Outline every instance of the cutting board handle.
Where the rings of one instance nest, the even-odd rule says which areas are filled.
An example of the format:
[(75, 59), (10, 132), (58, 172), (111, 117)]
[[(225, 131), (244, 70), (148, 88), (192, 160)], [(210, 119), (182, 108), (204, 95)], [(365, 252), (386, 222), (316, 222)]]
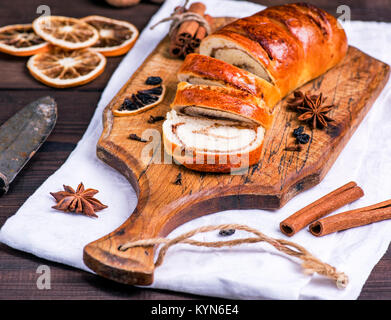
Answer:
[(122, 283), (134, 285), (149, 285), (153, 283), (154, 267), (154, 252), (157, 247), (137, 247), (120, 250), (121, 246), (129, 242), (155, 238), (164, 237), (177, 227), (191, 220), (210, 213), (238, 206), (236, 202), (237, 196), (233, 195), (227, 198), (235, 201), (225, 201), (226, 207), (221, 205), (220, 199), (213, 193), (203, 196), (199, 194), (189, 197), (176, 200), (169, 200), (165, 203), (155, 195), (149, 194), (146, 180), (139, 194), (138, 204), (134, 211), (127, 221), (111, 233), (85, 246), (83, 258), (85, 264), (99, 275)]
[(118, 228), (109, 234), (87, 245), (84, 249), (84, 254), (83, 258), (86, 265), (100, 275), (122, 283), (142, 285), (148, 285), (153, 282), (154, 264), (154, 250), (152, 247), (146, 248), (140, 247), (127, 249), (126, 251), (120, 251), (120, 246), (127, 242), (136, 240), (152, 238), (156, 237), (159, 229), (149, 224), (144, 218), (146, 215), (143, 210), (143, 204), (141, 200), (132, 215), (127, 221)]
[(130, 248), (125, 251), (118, 249), (126, 242), (157, 237), (161, 232), (161, 228), (164, 227), (164, 220), (158, 223), (152, 222), (161, 209), (161, 204), (156, 206), (151, 200), (149, 184), (147, 176), (142, 174), (142, 170), (139, 166), (138, 161), (128, 156), (121, 156), (116, 147), (112, 144), (99, 141), (97, 148), (97, 156), (104, 161), (123, 174), (128, 180), (138, 195), (138, 203), (134, 211), (131, 215), (122, 225), (112, 232), (105, 236), (85, 246), (83, 254), (84, 263), (91, 269), (101, 276), (126, 284), (148, 285), (153, 282), (154, 264), (154, 247), (147, 248), (143, 247)]
[[(123, 156), (113, 144), (102, 142), (98, 145), (98, 157), (123, 174), (134, 188), (138, 196), (138, 204), (134, 211), (126, 222), (109, 234), (85, 246), (83, 256), (84, 262), (87, 266), (98, 274), (105, 277), (122, 283), (136, 285), (149, 285), (153, 283), (154, 265), (154, 247), (140, 247), (130, 248), (124, 251), (120, 250), (120, 246), (128, 242), (167, 236), (175, 228), (191, 220), (213, 212), (239, 207), (237, 189), (233, 190), (233, 194), (228, 197), (231, 201), (221, 202), (221, 191), (217, 188), (212, 191), (198, 192), (182, 197), (176, 197), (170, 192), (165, 194), (160, 190), (151, 191), (148, 176), (140, 167), (137, 160), (128, 155)], [(177, 192), (182, 193), (183, 186), (177, 185)]]

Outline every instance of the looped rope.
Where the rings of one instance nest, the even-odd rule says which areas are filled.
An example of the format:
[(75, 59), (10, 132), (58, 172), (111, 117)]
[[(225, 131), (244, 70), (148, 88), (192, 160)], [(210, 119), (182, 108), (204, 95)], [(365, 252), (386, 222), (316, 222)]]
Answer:
[[(133, 241), (125, 243), (118, 248), (121, 251), (125, 251), (130, 248), (139, 247), (148, 247), (163, 244), (159, 252), (158, 257), (155, 263), (155, 267), (159, 267), (163, 262), (165, 256), (169, 248), (176, 244), (183, 243), (195, 246), (209, 247), (218, 248), (226, 246), (234, 246), (246, 243), (266, 242), (270, 244), (278, 250), (288, 255), (296, 257), (303, 261), (301, 265), (307, 275), (317, 273), (335, 281), (338, 288), (345, 288), (348, 283), (348, 276), (342, 272), (338, 272), (335, 267), (323, 262), (315, 257), (303, 247), (293, 242), (282, 239), (275, 239), (267, 236), (257, 230), (245, 225), (235, 224), (224, 224), (222, 225), (201, 227), (183, 234), (173, 239), (163, 238), (157, 238)], [(255, 234), (257, 237), (239, 239), (223, 241), (209, 242), (200, 241), (188, 239), (199, 233), (203, 233), (222, 229), (233, 229), (240, 230)]]
[[(181, 13), (177, 12), (173, 12), (169, 17), (165, 18), (164, 18), (149, 28), (152, 30), (158, 25), (165, 22), (172, 21), (169, 31), (169, 35), (171, 38), (171, 36), (175, 30), (179, 28), (182, 23), (186, 21), (195, 21), (197, 22), (206, 29), (206, 35), (210, 34), (211, 32), (211, 28), (209, 24), (206, 19), (202, 16), (196, 13), (190, 12), (185, 12)], [(181, 7), (185, 8), (189, 0), (186, 0), (185, 4)]]

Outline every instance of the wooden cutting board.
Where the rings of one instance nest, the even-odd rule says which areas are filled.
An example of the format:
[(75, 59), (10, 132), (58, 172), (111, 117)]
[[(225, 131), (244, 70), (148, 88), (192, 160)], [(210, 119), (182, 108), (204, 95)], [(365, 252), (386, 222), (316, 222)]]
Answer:
[[(314, 186), (322, 180), (388, 81), (390, 67), (353, 47), (349, 47), (348, 54), (342, 62), (327, 73), (303, 86), (300, 90), (321, 93), (328, 97), (327, 102), (337, 106), (330, 114), (336, 121), (336, 126), (326, 130), (311, 129), (305, 125), (305, 131), (310, 134), (310, 141), (300, 152), (284, 151), (286, 147), (293, 143), (292, 130), (302, 124), (297, 121), (295, 113), (287, 109), (285, 99), (278, 104), (273, 126), (266, 134), (262, 156), (259, 162), (241, 175), (197, 173), (175, 164), (154, 163), (156, 158), (152, 161), (142, 161), (142, 151), (147, 146), (151, 147), (152, 143), (145, 143), (128, 139), (129, 134), (134, 133), (141, 137), (148, 130), (157, 142), (160, 138), (162, 122), (148, 123), (150, 116), (164, 116), (170, 110), (169, 105), (175, 94), (177, 82), (176, 74), (183, 60), (168, 57), (169, 40), (167, 36), (156, 48), (113, 99), (103, 112), (104, 129), (97, 146), (97, 156), (125, 176), (138, 194), (138, 205), (128, 220), (116, 230), (102, 238), (87, 245), (84, 249), (84, 263), (101, 276), (127, 284), (147, 285), (153, 283), (154, 263), (154, 248), (134, 248), (123, 251), (117, 250), (120, 245), (129, 241), (165, 236), (176, 227), (192, 219), (215, 212), (232, 209), (278, 209), (297, 194)], [(111, 110), (136, 91), (148, 87), (144, 83), (149, 76), (160, 76), (167, 87), (167, 92), (163, 102), (154, 108), (134, 116), (114, 117)], [(163, 147), (161, 143), (156, 150), (155, 156), (164, 160)], [(174, 183), (180, 172), (182, 177), (182, 185)]]

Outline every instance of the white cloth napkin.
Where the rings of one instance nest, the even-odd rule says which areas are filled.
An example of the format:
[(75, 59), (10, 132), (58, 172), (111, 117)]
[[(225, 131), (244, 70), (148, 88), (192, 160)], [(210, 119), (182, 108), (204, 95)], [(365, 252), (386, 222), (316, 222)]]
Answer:
[[(83, 246), (108, 233), (124, 222), (135, 207), (137, 201), (135, 193), (125, 178), (98, 159), (95, 154), (97, 141), (102, 131), (101, 111), (168, 31), (168, 24), (159, 25), (152, 32), (148, 27), (170, 14), (182, 0), (167, 0), (142, 33), (134, 48), (125, 57), (111, 78), (103, 93), (93, 118), (83, 138), (60, 169), (45, 181), (14, 215), (7, 220), (0, 233), (0, 240), (11, 247), (28, 252), (40, 257), (90, 271), (82, 261)], [(268, 244), (262, 243), (222, 249), (197, 248), (186, 245), (177, 245), (169, 250), (163, 265), (156, 269), (153, 287), (210, 296), (244, 299), (356, 299), (371, 270), (386, 251), (391, 240), (391, 220), (317, 238), (302, 230), (292, 240), (304, 246), (319, 258), (348, 274), (351, 284), (344, 290), (340, 290), (329, 280), (319, 276), (304, 275), (298, 261), (278, 252)], [(323, 181), (317, 186), (295, 197), (283, 208), (275, 212), (260, 210), (232, 210), (205, 216), (187, 223), (173, 231), (168, 237), (173, 237), (196, 227), (226, 223), (242, 223), (258, 229), (271, 237), (284, 238), (278, 228), (279, 222), (300, 208), (349, 181), (354, 180), (365, 189), (365, 197), (340, 211), (372, 204), (390, 198), (391, 182), (389, 175), (391, 171), (391, 118), (388, 113), (391, 102), (391, 84), (386, 87)], [(110, 207), (98, 213), (99, 219), (92, 219), (84, 216), (63, 213), (50, 208), (53, 200), (48, 192), (60, 190), (63, 184), (76, 186), (82, 180), (86, 186), (99, 189), (98, 198)], [(355, 21), (345, 25), (350, 44), (391, 65), (391, 24)], [(262, 6), (246, 2), (222, 0), (207, 0), (207, 12), (215, 16), (246, 16), (261, 10)], [(218, 240), (217, 234), (201, 234), (198, 238), (204, 240)], [(237, 238), (244, 235), (240, 231), (231, 236)]]

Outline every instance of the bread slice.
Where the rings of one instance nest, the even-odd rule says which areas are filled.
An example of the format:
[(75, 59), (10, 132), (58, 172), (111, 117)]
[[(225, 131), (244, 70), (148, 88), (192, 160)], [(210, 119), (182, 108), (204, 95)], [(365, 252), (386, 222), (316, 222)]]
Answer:
[(229, 120), (246, 123), (259, 126), (260, 125), (267, 129), (271, 126), (273, 118), (272, 111), (268, 108), (263, 100), (247, 92), (227, 87), (212, 86), (204, 85), (194, 85), (182, 81), (178, 85), (176, 95), (170, 107), (175, 110), (178, 114), (187, 115), (195, 117), (203, 117), (215, 119)]
[(236, 89), (245, 91), (258, 97), (264, 100), (265, 103), (271, 110), (281, 98), (280, 92), (276, 87), (265, 80), (243, 69), (241, 69), (223, 61), (207, 56), (194, 53), (186, 56), (185, 60), (177, 74), (179, 81), (188, 82), (192, 84), (201, 84), (213, 86), (228, 86)]
[(245, 36), (238, 33), (227, 30), (223, 29), (203, 39), (200, 45), (200, 54), (210, 56), (219, 60), (221, 60), (248, 71), (269, 82), (272, 83), (273, 79), (270, 73), (267, 69), (267, 67), (270, 62), (267, 56), (257, 43)]
[(236, 121), (190, 117), (185, 115), (179, 115), (173, 110), (167, 113), (166, 119), (163, 124), (163, 139), (165, 151), (181, 164), (190, 169), (198, 171), (211, 172), (228, 172), (247, 168), (259, 161), (261, 154), (265, 130), (261, 126), (241, 125)]

